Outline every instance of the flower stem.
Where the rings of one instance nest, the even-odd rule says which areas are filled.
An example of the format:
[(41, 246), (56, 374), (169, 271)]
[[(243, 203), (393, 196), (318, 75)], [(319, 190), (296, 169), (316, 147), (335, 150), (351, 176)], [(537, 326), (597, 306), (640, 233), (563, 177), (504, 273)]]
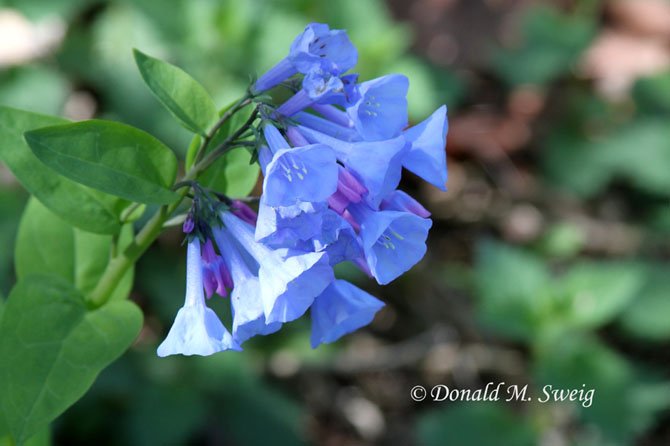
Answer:
[[(254, 110), (251, 116), (241, 127), (201, 160), (195, 163), (182, 179), (175, 184), (175, 190), (181, 189), (178, 199), (171, 204), (162, 206), (147, 222), (138, 233), (133, 241), (126, 249), (112, 257), (106, 269), (95, 288), (87, 297), (87, 303), (90, 308), (98, 308), (107, 303), (123, 276), (159, 236), (165, 224), (187, 196), (192, 186), (193, 180), (221, 156), (234, 147), (245, 146), (247, 142), (238, 140), (252, 125), (258, 114), (258, 110)], [(216, 131), (235, 113), (251, 103), (251, 97), (247, 94), (225, 113), (208, 134), (200, 148), (196, 158), (201, 157)]]

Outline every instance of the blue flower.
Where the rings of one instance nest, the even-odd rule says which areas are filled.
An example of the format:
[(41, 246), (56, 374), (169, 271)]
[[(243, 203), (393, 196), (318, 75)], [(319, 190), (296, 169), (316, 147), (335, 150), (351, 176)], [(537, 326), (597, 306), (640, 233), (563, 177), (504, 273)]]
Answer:
[(312, 321), (311, 344), (314, 349), (322, 343), (332, 343), (344, 335), (352, 332), (370, 323), (376, 314), (384, 305), (380, 300), (344, 280), (336, 280), (321, 294), (315, 300), (310, 311)]
[(179, 310), (172, 326), (166, 338), (157, 349), (158, 356), (163, 357), (176, 354), (191, 355), (208, 355), (229, 349), (240, 350), (239, 346), (213, 311), (206, 306), (203, 285), (200, 242), (197, 238), (188, 243), (187, 254), (187, 266), (186, 293), (184, 306)]
[[(232, 239), (224, 228), (218, 228), (214, 232), (218, 246), (227, 265), (231, 272), (234, 287), (231, 293), (231, 302), (233, 317), (233, 324), (232, 335), (234, 340), (240, 344), (256, 335), (265, 335), (273, 333), (281, 328), (281, 323), (266, 324), (261, 295), (260, 281), (257, 275), (258, 265), (253, 259), (244, 259)], [(253, 265), (247, 264), (251, 260)]]
[(314, 66), (318, 66), (327, 71), (336, 74), (344, 73), (356, 65), (358, 56), (357, 50), (350, 40), (344, 30), (330, 30), (327, 24), (312, 23), (307, 26), (302, 34), (295, 39), (290, 48), (289, 58), (301, 73), (308, 73)]
[(362, 203), (349, 205), (348, 210), (360, 226), (360, 235), (367, 264), (372, 274), (380, 285), (387, 284), (407, 271), (423, 258), (426, 251), (426, 242), (428, 231), (432, 225), (431, 220), (420, 217), (412, 213), (395, 211), (374, 211)]
[(442, 190), (446, 190), (447, 175), (446, 144), (446, 136), (448, 131), (447, 110), (444, 105), (439, 108), (428, 118), (419, 124), (409, 129), (404, 132), (405, 137), (411, 144), (403, 163), (404, 167), (435, 186)]
[(310, 142), (328, 145), (335, 151), (337, 157), (345, 166), (361, 183), (368, 191), (366, 199), (373, 208), (377, 208), (382, 198), (392, 192), (399, 184), (402, 171), (402, 164), (408, 145), (406, 140), (402, 135), (395, 138), (382, 141), (371, 141), (354, 142), (342, 141), (304, 126), (299, 126), (300, 131)]
[(361, 83), (359, 87), (360, 99), (352, 106), (346, 110), (354, 126), (363, 140), (370, 141), (386, 140), (398, 136), (407, 125), (408, 121), (407, 101), (406, 97), (409, 86), (409, 81), (404, 75), (392, 74)]
[(270, 206), (288, 206), (303, 202), (324, 202), (337, 189), (338, 171), (335, 154), (331, 148), (322, 144), (305, 145), (301, 147), (290, 148), (277, 129), (271, 125), (265, 125), (264, 132), (268, 145), (273, 154), (273, 159), (264, 167), (263, 200), (264, 204)]
[(305, 74), (317, 69), (331, 74), (338, 75), (345, 72), (354, 66), (357, 61), (357, 50), (350, 41), (345, 31), (341, 30), (330, 30), (328, 25), (315, 23), (307, 26), (303, 32), (292, 43), (288, 56), (282, 60), (257, 80), (254, 86), (255, 91), (260, 92), (270, 89), (299, 72)]
[(222, 213), (221, 218), (229, 232), (246, 252), (259, 264), (259, 277), (261, 289), (261, 295), (266, 323), (281, 322), (287, 322), (298, 318), (309, 308), (315, 297), (323, 291), (335, 278), (326, 253), (300, 253), (284, 250), (273, 250), (256, 241), (254, 237), (254, 228), (239, 219), (230, 213)]

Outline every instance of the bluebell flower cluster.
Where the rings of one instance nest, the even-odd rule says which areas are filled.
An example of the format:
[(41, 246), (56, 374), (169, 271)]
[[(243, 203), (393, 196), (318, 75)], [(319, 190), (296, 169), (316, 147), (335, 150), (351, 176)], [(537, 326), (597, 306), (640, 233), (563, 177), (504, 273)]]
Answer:
[[(232, 202), (217, 211), (218, 219), (207, 239), (191, 238), (188, 247), (186, 301), (157, 354), (205, 355), (224, 350), (239, 350), (242, 343), (256, 335), (267, 335), (309, 312), (312, 324), (311, 346), (331, 342), (370, 323), (384, 303), (350, 283), (335, 278), (333, 267), (340, 262), (351, 262), (383, 286), (399, 277), (423, 258), (431, 222), (429, 212), (411, 196), (398, 189), (403, 168), (445, 191), (447, 169), (445, 149), (448, 124), (445, 105), (439, 108), (423, 122), (408, 128), (407, 94), (410, 82), (404, 75), (394, 74), (359, 83), (358, 76), (347, 72), (356, 65), (358, 53), (343, 30), (332, 30), (325, 24), (310, 24), (294, 41), (287, 57), (257, 79), (252, 89), (259, 94), (296, 77), (302, 80), (300, 88), (261, 122), (258, 158), (263, 174), (263, 187), (257, 213), (241, 201)], [(206, 299), (215, 293), (230, 297), (233, 319), (230, 333), (206, 304)], [(190, 232), (195, 224), (187, 219), (183, 230)]]

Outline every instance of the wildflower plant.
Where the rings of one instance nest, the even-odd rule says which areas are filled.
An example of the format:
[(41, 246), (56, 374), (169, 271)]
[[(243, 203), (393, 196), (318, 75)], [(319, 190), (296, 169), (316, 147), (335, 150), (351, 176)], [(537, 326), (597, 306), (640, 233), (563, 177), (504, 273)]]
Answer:
[[(282, 325), (302, 317), (312, 318), (311, 346), (332, 342), (370, 323), (384, 303), (334, 274), (334, 265), (348, 261), (382, 285), (395, 280), (423, 258), (431, 222), (427, 209), (398, 188), (404, 168), (443, 190), (447, 179), (445, 145), (447, 118), (444, 105), (419, 124), (408, 128), (407, 99), (409, 80), (399, 73), (361, 82), (354, 72), (358, 53), (344, 30), (333, 30), (324, 24), (310, 24), (293, 42), (287, 56), (252, 83), (240, 99), (220, 111), (205, 89), (181, 69), (136, 51), (138, 70), (152, 92), (182, 126), (195, 134), (187, 154), (185, 175), (177, 179), (178, 162), (174, 152), (153, 136), (122, 123), (100, 120), (74, 122), (0, 106), (0, 157), (32, 195), (21, 222), (16, 251), (17, 283), (6, 302), (0, 301), (0, 430), (5, 426), (20, 445), (82, 396), (100, 371), (127, 349), (142, 329), (142, 311), (128, 298), (135, 263), (167, 226), (182, 225), (187, 256), (185, 299), (182, 308), (174, 301), (175, 320), (157, 349), (157, 355), (208, 355), (228, 350), (241, 351), (247, 339), (280, 331)], [(216, 176), (234, 151), (247, 151), (252, 162), (243, 170), (246, 184), (263, 172), (262, 191), (258, 199), (234, 199)], [(223, 321), (208, 305), (209, 299), (226, 299), (231, 306), (232, 321)], [(40, 247), (63, 245), (57, 252)]]

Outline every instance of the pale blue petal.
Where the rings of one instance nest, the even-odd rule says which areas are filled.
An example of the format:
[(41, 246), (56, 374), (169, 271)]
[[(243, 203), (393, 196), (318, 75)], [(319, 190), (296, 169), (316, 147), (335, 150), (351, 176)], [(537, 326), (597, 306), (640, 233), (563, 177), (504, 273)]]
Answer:
[(407, 212), (387, 211), (370, 212), (362, 222), (360, 235), (362, 239), (366, 260), (371, 272), (380, 285), (387, 284), (410, 269), (424, 257), (426, 250), (426, 240), (432, 221)]
[(385, 304), (366, 292), (343, 280), (336, 280), (320, 295), (315, 300), (310, 311), (312, 321), (311, 344), (314, 349), (320, 344), (334, 342), (343, 336), (369, 324), (377, 313)]
[(358, 132), (365, 141), (376, 141), (388, 139), (398, 136), (407, 125), (408, 121), (407, 101), (406, 97), (409, 86), (407, 77), (397, 74), (392, 74), (361, 83), (358, 90), (360, 96), (356, 104), (347, 110)]
[(404, 132), (405, 137), (411, 144), (403, 162), (404, 167), (435, 186), (442, 190), (446, 190), (447, 175), (446, 142), (446, 137), (448, 130), (447, 111), (446, 106), (441, 106), (427, 119)]
[(335, 154), (331, 148), (322, 144), (317, 144), (280, 150), (274, 155), (272, 162), (267, 166), (263, 186), (264, 203), (270, 206), (289, 206), (301, 202), (323, 202), (337, 190), (338, 172), (338, 167)]
[(255, 235), (256, 240), (272, 248), (295, 248), (303, 242), (308, 241), (320, 234), (323, 221), (322, 213), (327, 210), (327, 205), (323, 203), (317, 203), (301, 202), (291, 206), (282, 206), (272, 207), (265, 204), (263, 196), (259, 205), (259, 210)]
[(234, 341), (214, 312), (206, 307), (203, 287), (202, 264), (199, 239), (195, 239), (188, 243), (187, 260), (187, 276), (185, 304), (179, 311), (171, 328), (166, 338), (158, 348), (157, 353), (162, 357), (174, 354), (193, 355), (208, 355), (224, 350), (231, 349), (240, 350), (239, 345)]
[(240, 344), (256, 335), (265, 335), (273, 333), (279, 330), (282, 324), (278, 323), (266, 324), (265, 319), (261, 296), (260, 283), (258, 277), (251, 277), (249, 278), (236, 281), (235, 286), (231, 295), (231, 303), (233, 311), (233, 338)]
[(290, 48), (289, 58), (295, 67), (302, 73), (307, 73), (316, 66), (335, 74), (341, 74), (356, 65), (358, 53), (356, 49), (349, 39), (345, 31), (341, 30), (330, 30), (327, 24), (312, 23), (295, 39)]

